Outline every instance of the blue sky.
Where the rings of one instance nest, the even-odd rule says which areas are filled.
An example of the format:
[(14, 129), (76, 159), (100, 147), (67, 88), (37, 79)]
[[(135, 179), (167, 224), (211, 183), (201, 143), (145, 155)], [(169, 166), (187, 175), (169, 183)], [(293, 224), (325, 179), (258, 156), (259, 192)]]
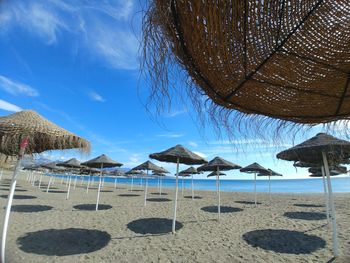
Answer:
[[(191, 111), (190, 105), (175, 105), (156, 119), (146, 111), (144, 105), (148, 96), (147, 86), (140, 76), (138, 58), (141, 22), (141, 8), (139, 0), (93, 1), (70, 1), (48, 0), (8, 1), (4, 0), (0, 4), (0, 115), (6, 115), (24, 109), (32, 109), (59, 125), (89, 140), (92, 144), (91, 156), (81, 156), (74, 151), (54, 152), (42, 153), (43, 157), (53, 159), (65, 159), (73, 157), (83, 160), (89, 159), (103, 153), (131, 168), (147, 160), (150, 153), (161, 151), (180, 143), (209, 160), (218, 155), (239, 165), (244, 166), (256, 161), (290, 177), (296, 176), (296, 172), (291, 163), (276, 160), (274, 156), (280, 150), (290, 147), (292, 143), (285, 143), (276, 147), (268, 141), (253, 138), (237, 139), (231, 142), (223, 138), (219, 140), (209, 126), (205, 131), (201, 130), (190, 115)], [(252, 178), (252, 176), (235, 172), (227, 178)], [(175, 165), (153, 161), (174, 172)], [(299, 169), (297, 176), (305, 176), (307, 171)], [(315, 129), (308, 133), (313, 137)]]

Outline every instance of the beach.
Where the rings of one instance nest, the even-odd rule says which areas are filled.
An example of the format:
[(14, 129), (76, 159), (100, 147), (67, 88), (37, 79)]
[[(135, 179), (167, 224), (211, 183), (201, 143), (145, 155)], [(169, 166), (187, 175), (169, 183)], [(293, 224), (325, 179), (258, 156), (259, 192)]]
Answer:
[[(13, 205), (15, 210), (11, 214), (6, 249), (6, 262), (197, 262), (329, 262), (332, 258), (332, 235), (325, 216), (324, 198), (323, 194), (272, 194), (271, 204), (267, 193), (258, 193), (258, 200), (261, 204), (256, 207), (251, 203), (254, 199), (253, 193), (221, 193), (222, 212), (220, 221), (217, 220), (216, 206), (217, 202), (216, 193), (211, 191), (195, 191), (199, 199), (191, 200), (191, 189), (186, 189), (184, 196), (179, 192), (176, 234), (171, 234), (171, 220), (173, 216), (173, 205), (174, 191), (170, 189), (163, 189), (164, 195), (159, 196), (156, 188), (149, 188), (147, 206), (143, 205), (144, 193), (140, 186), (136, 185), (131, 193), (129, 185), (118, 184), (116, 190), (113, 184), (105, 184), (100, 196), (100, 206), (106, 210), (93, 211), (96, 201), (97, 183), (86, 194), (86, 182), (81, 186), (79, 180), (76, 189), (71, 189), (69, 200), (66, 200), (66, 185), (61, 183), (61, 179), (55, 179), (51, 193), (45, 192), (49, 177), (44, 176), (42, 190), (26, 181), (27, 173), (21, 172)], [(350, 262), (350, 193), (336, 193), (335, 198), (339, 244), (341, 256), (332, 262)], [(4, 211), (8, 186), (11, 173), (6, 171), (1, 181), (1, 196), (0, 201)]]

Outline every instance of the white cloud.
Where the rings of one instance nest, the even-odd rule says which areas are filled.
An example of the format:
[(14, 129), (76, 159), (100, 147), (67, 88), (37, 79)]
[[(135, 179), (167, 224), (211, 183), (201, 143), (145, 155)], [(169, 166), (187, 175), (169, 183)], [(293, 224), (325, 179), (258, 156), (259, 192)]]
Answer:
[(197, 143), (193, 141), (189, 141), (188, 144), (193, 147), (198, 147), (198, 144)]
[(97, 93), (93, 91), (88, 94), (91, 99), (98, 102), (105, 102), (105, 100), (102, 96)]
[(187, 110), (174, 110), (176, 111), (172, 111), (164, 114), (164, 117), (169, 118), (175, 117), (179, 115), (184, 114), (188, 112)]
[(18, 106), (5, 101), (0, 99), (0, 109), (12, 112), (17, 112), (22, 110), (22, 108), (18, 107)]
[(0, 89), (1, 89), (13, 95), (24, 95), (32, 97), (38, 96), (39, 94), (39, 92), (35, 89), (31, 87), (28, 85), (12, 80), (2, 75), (0, 75)]
[(164, 134), (160, 134), (156, 135), (157, 137), (172, 138), (179, 138), (184, 136), (184, 134), (174, 133), (166, 133)]
[[(2, 4), (2, 9), (0, 15), (0, 26), (2, 33), (6, 34), (12, 30), (19, 28), (24, 30), (31, 35), (39, 38), (49, 45), (64, 43), (73, 47), (82, 48), (86, 50), (91, 59), (100, 61), (113, 68), (133, 70), (138, 68), (138, 60), (137, 56), (139, 45), (134, 33), (134, 28), (130, 27), (135, 17), (134, 5), (132, 0), (120, 0), (100, 1), (96, 0), (86, 1), (81, 0), (77, 1), (63, 0), (29, 0), (27, 1), (9, 1)], [(138, 27), (135, 31), (140, 31)]]
[(201, 152), (195, 151), (193, 151), (193, 152), (203, 158), (207, 158), (207, 155)]

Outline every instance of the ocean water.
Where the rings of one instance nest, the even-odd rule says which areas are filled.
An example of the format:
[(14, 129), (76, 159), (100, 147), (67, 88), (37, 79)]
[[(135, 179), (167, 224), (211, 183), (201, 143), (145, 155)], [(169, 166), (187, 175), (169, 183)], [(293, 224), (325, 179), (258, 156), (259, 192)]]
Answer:
[[(323, 185), (322, 178), (312, 178), (308, 179), (277, 179), (271, 180), (271, 192), (278, 193), (323, 193)], [(254, 180), (229, 180), (220, 180), (220, 187), (221, 191), (230, 192), (254, 192)], [(333, 192), (341, 193), (350, 192), (350, 176), (345, 177), (332, 177), (331, 181)], [(206, 179), (194, 179), (194, 190), (209, 190), (216, 191), (216, 180)], [(269, 181), (260, 179), (256, 181), (257, 188), (257, 192), (268, 192)], [(175, 179), (162, 179), (162, 188), (175, 188)], [(145, 179), (135, 178), (133, 180), (134, 189), (136, 189), (145, 183)], [(117, 177), (117, 183), (126, 184), (131, 185), (131, 178)], [(158, 187), (159, 179), (149, 178), (147, 183), (151, 187)], [(191, 179), (185, 179), (183, 184), (185, 189), (191, 189)], [(105, 183), (115, 183), (115, 178), (105, 177)], [(179, 190), (182, 186), (182, 179), (179, 177)], [(95, 176), (94, 175), (92, 178), (98, 183), (99, 177)], [(86, 181), (89, 179), (86, 176), (82, 178)], [(79, 184), (82, 177), (78, 176)], [(61, 177), (61, 175), (54, 175), (57, 177)]]

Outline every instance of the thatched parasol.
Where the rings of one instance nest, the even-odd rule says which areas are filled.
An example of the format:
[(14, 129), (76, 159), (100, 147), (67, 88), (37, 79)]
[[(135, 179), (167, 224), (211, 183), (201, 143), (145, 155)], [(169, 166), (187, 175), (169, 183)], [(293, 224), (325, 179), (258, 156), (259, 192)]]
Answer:
[(274, 171), (270, 169), (267, 169), (267, 172), (260, 172), (260, 173), (256, 175), (259, 176), (268, 176), (269, 184), (269, 197), (271, 203), (271, 178), (269, 177), (274, 176), (283, 176), (283, 175)]
[(254, 173), (254, 197), (255, 207), (257, 204), (257, 200), (256, 183), (256, 177), (257, 173), (264, 173), (268, 174), (270, 172), (265, 168), (263, 167), (259, 164), (255, 162), (245, 167), (240, 169), (241, 172), (250, 173)]
[(219, 174), (216, 173), (218, 172), (214, 171), (207, 175), (207, 178), (216, 176), (214, 177), (218, 176), (216, 175), (222, 176), (226, 176), (226, 174), (222, 172), (219, 172)]
[[(151, 80), (151, 98), (163, 108), (174, 95), (170, 90), (176, 86), (186, 86), (184, 90), (191, 97), (196, 108), (200, 111), (205, 107), (218, 126), (225, 127), (233, 131), (248, 131), (240, 128), (242, 121), (251, 128), (254, 114), (256, 120), (256, 128), (267, 127), (260, 122), (271, 124), (272, 119), (278, 119), (280, 124), (275, 131), (282, 132), (279, 128), (288, 124), (293, 125), (289, 121), (302, 124), (317, 124), (350, 118), (350, 101), (347, 97), (347, 91), (350, 86), (349, 63), (350, 51), (349, 40), (350, 36), (348, 0), (330, 1), (308, 1), (296, 2), (252, 0), (242, 1), (227, 0), (223, 1), (194, 0), (182, 1), (160, 1), (152, 0), (143, 20), (143, 66), (149, 75), (147, 79)], [(185, 71), (184, 83), (175, 86), (174, 78), (179, 75), (183, 76)], [(211, 99), (211, 105), (206, 104), (203, 94)], [(271, 129), (259, 130), (263, 132)]]
[(90, 145), (88, 141), (58, 126), (44, 118), (34, 111), (26, 110), (2, 117), (0, 117), (0, 152), (9, 155), (16, 155), (19, 151), (17, 164), (16, 165), (12, 179), (11, 185), (6, 207), (3, 229), (1, 247), (1, 262), (5, 263), (5, 250), (6, 236), (11, 207), (17, 179), (17, 174), (21, 164), (22, 156), (26, 153), (39, 153), (47, 150), (79, 148), (83, 151), (89, 151)]
[[(191, 176), (191, 180), (192, 194), (192, 200), (194, 200), (194, 188), (193, 175), (195, 174), (199, 174), (202, 172), (196, 171), (198, 170), (194, 167), (192, 166), (180, 172), (179, 175), (182, 174), (187, 174)], [(183, 184), (183, 180), (182, 178), (182, 182)], [(183, 185), (182, 186), (183, 188)]]
[[(81, 163), (76, 158), (72, 158), (64, 162), (57, 164), (57, 166), (60, 166), (70, 168), (81, 168)], [(69, 175), (69, 180), (67, 194), (66, 199), (68, 200), (70, 192), (71, 182), (71, 175)], [(77, 176), (75, 176), (74, 189), (76, 188), (77, 178)], [(71, 170), (70, 172), (72, 172)]]
[(126, 175), (130, 175), (131, 177), (131, 186), (130, 191), (133, 191), (133, 176), (136, 175), (141, 175), (143, 176), (147, 174), (140, 170), (136, 170), (132, 169), (130, 170), (125, 173)]
[(320, 170), (325, 173), (327, 178), (328, 202), (330, 206), (332, 226), (333, 230), (333, 252), (335, 257), (339, 256), (338, 248), (337, 231), (337, 227), (335, 213), (335, 208), (331, 182), (329, 164), (334, 165), (338, 164), (350, 158), (350, 142), (336, 138), (328, 134), (320, 133), (310, 139), (291, 148), (277, 154), (277, 158), (297, 162), (295, 161), (309, 162), (317, 164), (324, 167)]
[(144, 206), (146, 206), (147, 200), (148, 183), (149, 171), (157, 172), (161, 172), (166, 170), (165, 169), (160, 167), (149, 161), (147, 161), (133, 168), (132, 170), (146, 170), (146, 178), (144, 196)]
[(172, 233), (175, 233), (176, 216), (177, 210), (178, 187), (179, 164), (179, 163), (183, 163), (189, 165), (200, 164), (207, 163), (207, 161), (198, 155), (190, 151), (181, 145), (177, 145), (175, 146), (170, 148), (164, 151), (158, 153), (150, 154), (150, 158), (152, 158), (160, 161), (167, 162), (177, 163), (176, 174), (175, 192), (174, 205), (174, 214), (172, 224)]
[(98, 189), (96, 205), (96, 211), (98, 210), (99, 200), (103, 174), (103, 168), (115, 167), (119, 167), (123, 165), (124, 164), (115, 161), (111, 159), (111, 158), (104, 154), (101, 155), (88, 161), (81, 163), (81, 165), (83, 165), (94, 168), (100, 168), (101, 174), (100, 172), (100, 177)]
[(166, 174), (170, 173), (169, 171), (162, 167), (159, 167), (162, 169), (158, 171), (153, 171), (153, 173), (152, 174), (158, 177), (158, 184), (159, 196), (163, 195), (162, 194), (162, 190), (163, 178), (165, 175)]
[(238, 165), (219, 157), (215, 157), (215, 158), (208, 162), (208, 163), (201, 166), (197, 168), (197, 171), (216, 171), (216, 184), (218, 200), (218, 220), (220, 220), (221, 207), (220, 186), (220, 180), (219, 176), (220, 174), (220, 170), (223, 171), (231, 170), (235, 169), (239, 169), (242, 167)]

